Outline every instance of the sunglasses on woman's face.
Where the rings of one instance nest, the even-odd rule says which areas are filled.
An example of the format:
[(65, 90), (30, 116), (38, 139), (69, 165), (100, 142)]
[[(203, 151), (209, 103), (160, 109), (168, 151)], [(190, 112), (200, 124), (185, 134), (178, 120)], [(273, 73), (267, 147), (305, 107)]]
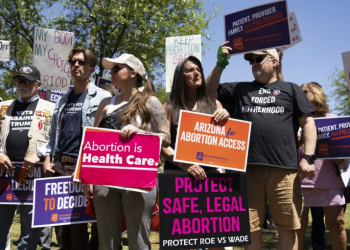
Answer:
[(254, 62), (259, 63), (261, 63), (263, 61), (265, 61), (263, 60), (267, 57), (258, 56), (260, 57), (256, 57), (255, 59), (250, 59), (249, 61), (250, 65), (254, 64)]
[(116, 73), (121, 70), (125, 68), (127, 68), (131, 70), (132, 70), (129, 66), (123, 65), (115, 65), (111, 70), (115, 73)]

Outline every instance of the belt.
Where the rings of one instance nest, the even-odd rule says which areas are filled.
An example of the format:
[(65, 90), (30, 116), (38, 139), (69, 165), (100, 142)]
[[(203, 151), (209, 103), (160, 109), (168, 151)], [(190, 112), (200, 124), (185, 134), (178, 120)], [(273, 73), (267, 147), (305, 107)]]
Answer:
[(71, 165), (76, 164), (77, 160), (77, 158), (76, 157), (72, 157), (67, 155), (64, 155), (57, 153), (54, 156), (54, 160), (57, 161), (62, 162), (60, 163)]

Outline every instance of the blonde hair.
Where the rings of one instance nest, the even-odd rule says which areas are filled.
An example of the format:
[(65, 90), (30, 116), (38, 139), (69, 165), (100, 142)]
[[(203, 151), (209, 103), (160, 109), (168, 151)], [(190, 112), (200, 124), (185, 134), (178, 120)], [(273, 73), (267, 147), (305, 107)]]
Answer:
[(304, 86), (308, 87), (313, 94), (314, 94), (316, 105), (315, 110), (316, 108), (317, 113), (318, 113), (323, 116), (325, 116), (325, 114), (329, 112), (329, 107), (327, 103), (326, 104), (327, 99), (321, 86), (318, 84), (311, 82), (309, 83), (300, 85), (302, 89)]

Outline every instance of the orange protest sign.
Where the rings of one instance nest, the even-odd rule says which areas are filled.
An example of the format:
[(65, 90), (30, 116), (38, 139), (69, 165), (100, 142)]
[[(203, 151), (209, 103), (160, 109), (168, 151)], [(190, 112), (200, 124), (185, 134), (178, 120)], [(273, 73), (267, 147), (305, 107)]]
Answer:
[(250, 135), (251, 123), (246, 121), (231, 119), (224, 120), (220, 122), (215, 122), (212, 115), (196, 113), (182, 110), (180, 116), (175, 150), (174, 161), (197, 164), (205, 166), (218, 167), (233, 170), (245, 172), (248, 153)]

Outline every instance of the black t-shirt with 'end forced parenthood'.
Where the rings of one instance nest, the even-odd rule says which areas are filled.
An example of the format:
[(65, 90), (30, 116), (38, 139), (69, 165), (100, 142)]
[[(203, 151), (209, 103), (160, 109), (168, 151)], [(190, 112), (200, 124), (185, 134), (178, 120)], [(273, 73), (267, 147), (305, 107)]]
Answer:
[(62, 112), (61, 117), (61, 130), (60, 139), (58, 143), (57, 149), (57, 153), (64, 155), (68, 155), (74, 157), (78, 157), (83, 130), (82, 127), (82, 108), (87, 95), (87, 90), (80, 94), (75, 94), (73, 90), (68, 97), (68, 100)]
[(297, 169), (298, 165), (297, 152), (297, 134), (299, 127), (298, 118), (315, 112), (314, 108), (300, 87), (296, 84), (277, 80), (269, 84), (263, 84), (256, 81), (250, 82), (240, 82), (219, 84), (218, 95), (219, 101), (232, 106), (234, 114), (234, 118), (252, 122), (248, 160), (248, 165), (262, 165), (278, 167), (290, 169)]

